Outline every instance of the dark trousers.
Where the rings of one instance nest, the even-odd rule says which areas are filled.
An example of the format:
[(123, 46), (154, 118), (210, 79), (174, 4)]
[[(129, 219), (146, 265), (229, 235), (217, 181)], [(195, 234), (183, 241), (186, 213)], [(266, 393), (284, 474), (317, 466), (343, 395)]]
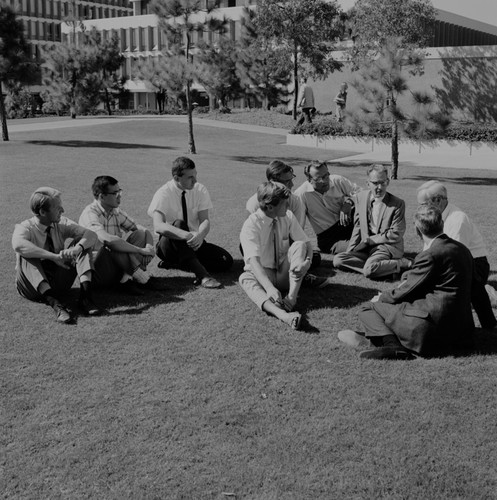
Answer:
[(485, 285), (488, 279), (490, 268), (487, 257), (480, 257), (474, 259), (471, 299), (472, 305), (479, 319), (482, 328), (493, 328), (497, 323), (497, 321), (494, 315), (489, 297), (485, 289)]
[(304, 123), (304, 122), (308, 123), (312, 123), (311, 112), (312, 112), (314, 108), (310, 107), (312, 108), (302, 108), (302, 111), (300, 116), (297, 122), (297, 125), (300, 125)]
[[(185, 241), (181, 240), (171, 239), (164, 236), (160, 236), (157, 246), (157, 256), (169, 267), (189, 270), (193, 272), (192, 262), (198, 261), (208, 272), (222, 272), (227, 271), (233, 266), (233, 259), (229, 252), (218, 246), (204, 241), (200, 248), (196, 251), (189, 247)], [(174, 226), (187, 231), (189, 230), (186, 225), (182, 220), (178, 220), (173, 223)]]
[(317, 235), (318, 246), (321, 252), (325, 253), (329, 253), (333, 255), (346, 251), (353, 229), (353, 223), (349, 223), (348, 225), (341, 225), (339, 221), (328, 229)]

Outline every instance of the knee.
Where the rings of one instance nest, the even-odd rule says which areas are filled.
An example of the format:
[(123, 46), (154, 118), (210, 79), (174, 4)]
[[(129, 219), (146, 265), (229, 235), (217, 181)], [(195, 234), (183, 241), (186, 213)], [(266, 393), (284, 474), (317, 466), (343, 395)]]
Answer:
[(369, 279), (373, 279), (377, 277), (377, 272), (379, 268), (379, 263), (377, 262), (373, 262), (371, 263), (366, 263), (363, 269), (363, 275)]

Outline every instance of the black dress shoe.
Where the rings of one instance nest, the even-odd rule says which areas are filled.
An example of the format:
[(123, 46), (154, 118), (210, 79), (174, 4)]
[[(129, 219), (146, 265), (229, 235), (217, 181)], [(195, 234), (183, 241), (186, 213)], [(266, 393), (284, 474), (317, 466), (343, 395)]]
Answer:
[(60, 323), (67, 324), (71, 323), (72, 319), (70, 314), (67, 309), (60, 304), (53, 305), (53, 309), (56, 315), (56, 321)]
[(99, 307), (94, 304), (92, 300), (87, 297), (84, 297), (79, 299), (78, 304), (79, 309), (86, 315), (89, 316), (97, 316), (101, 314), (102, 314), (102, 311)]
[(138, 296), (143, 296), (146, 292), (142, 289), (138, 288), (131, 279), (121, 284), (120, 283), (119, 290), (122, 292), (129, 295)]
[(402, 347), (378, 347), (380, 348), (371, 349), (363, 351), (360, 353), (359, 357), (363, 359), (386, 360), (410, 360), (415, 359), (415, 356), (413, 355), (407, 350)]

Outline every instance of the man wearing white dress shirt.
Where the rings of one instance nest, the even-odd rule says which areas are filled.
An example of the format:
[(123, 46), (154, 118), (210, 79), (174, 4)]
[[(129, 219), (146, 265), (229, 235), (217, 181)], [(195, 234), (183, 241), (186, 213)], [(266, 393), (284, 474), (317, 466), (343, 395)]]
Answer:
[(192, 160), (186, 157), (180, 157), (173, 161), (172, 173), (173, 179), (157, 190), (148, 209), (148, 213), (153, 221), (154, 229), (160, 236), (157, 245), (157, 255), (161, 260), (158, 267), (167, 268), (180, 268), (193, 272), (196, 277), (195, 283), (205, 288), (217, 288), (222, 285), (211, 276), (209, 272), (221, 272), (229, 270), (233, 263), (233, 259), (229, 253), (221, 247), (204, 241), (210, 229), (209, 211), (213, 208), (209, 194), (205, 186), (197, 182), (197, 172), (195, 164)]

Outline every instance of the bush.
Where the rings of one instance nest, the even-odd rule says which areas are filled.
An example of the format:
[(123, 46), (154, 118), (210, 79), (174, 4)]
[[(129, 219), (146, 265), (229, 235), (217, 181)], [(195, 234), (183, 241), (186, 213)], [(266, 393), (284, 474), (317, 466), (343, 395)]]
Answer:
[[(303, 134), (316, 135), (321, 137), (325, 136), (338, 137), (350, 136), (355, 137), (365, 137), (391, 139), (391, 128), (387, 125), (380, 125), (368, 131), (360, 131), (341, 123), (327, 119), (323, 120), (309, 124), (304, 123), (296, 126), (289, 132), (293, 134)], [(453, 123), (441, 134), (430, 138), (459, 141), (497, 143), (497, 125), (493, 124), (457, 123)]]

